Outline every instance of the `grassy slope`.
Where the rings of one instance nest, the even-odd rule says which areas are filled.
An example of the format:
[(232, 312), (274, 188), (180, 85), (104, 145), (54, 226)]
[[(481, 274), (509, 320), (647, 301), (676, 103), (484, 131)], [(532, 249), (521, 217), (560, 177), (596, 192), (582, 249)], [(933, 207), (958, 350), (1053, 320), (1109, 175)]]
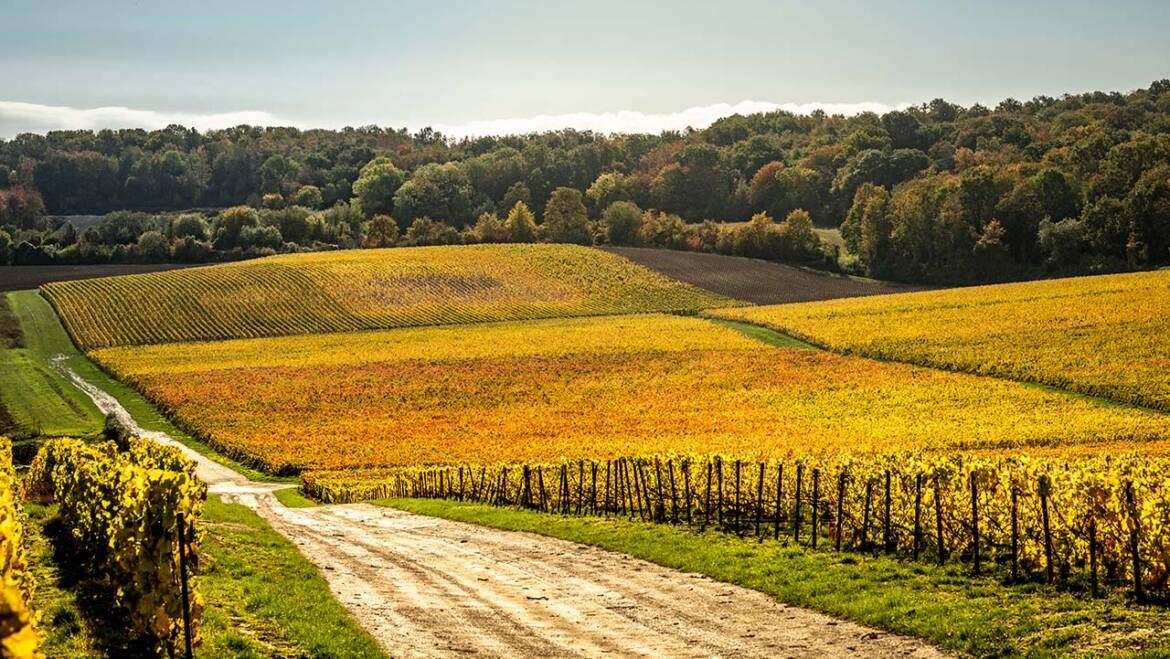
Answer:
[(409, 511), (493, 527), (534, 533), (592, 545), (764, 592), (780, 600), (880, 628), (917, 636), (949, 651), (980, 656), (1054, 656), (1074, 653), (1097, 654), (1134, 653), (1144, 656), (1170, 656), (1170, 614), (1164, 608), (1135, 606), (1118, 596), (1109, 599), (1091, 600), (1034, 585), (1008, 587), (991, 578), (971, 579), (959, 565), (936, 566), (892, 558), (809, 550), (771, 541), (761, 542), (713, 532), (699, 533), (687, 529), (614, 519), (576, 518), (438, 500), (389, 499), (375, 502)]
[(52, 310), (42, 302), (39, 306), (31, 301), (40, 299), (33, 290), (3, 294), (5, 301), (18, 322), (24, 347), (0, 347), (0, 404), (13, 427), (6, 430), (15, 438), (37, 435), (53, 436), (87, 434), (101, 430), (102, 415), (87, 397), (48, 367), (48, 359), (57, 353), (71, 351), (73, 347)]
[[(198, 585), (207, 603), (201, 623), (199, 657), (385, 657), (375, 641), (355, 623), (332, 595), (325, 580), (291, 543), (244, 506), (223, 503), (216, 495), (209, 496), (203, 517), (202, 569)], [(41, 615), (42, 652), (51, 657), (130, 656), (141, 651), (108, 619), (109, 597), (97, 583), (67, 569), (70, 562), (54, 555), (49, 538), (60, 531), (53, 527), (54, 507), (29, 504), (30, 561), (38, 582), (35, 605)]]
[(797, 348), (819, 350), (817, 347), (793, 337), (765, 327), (744, 322), (713, 318), (705, 318), (711, 322), (736, 330), (748, 337), (776, 347)]

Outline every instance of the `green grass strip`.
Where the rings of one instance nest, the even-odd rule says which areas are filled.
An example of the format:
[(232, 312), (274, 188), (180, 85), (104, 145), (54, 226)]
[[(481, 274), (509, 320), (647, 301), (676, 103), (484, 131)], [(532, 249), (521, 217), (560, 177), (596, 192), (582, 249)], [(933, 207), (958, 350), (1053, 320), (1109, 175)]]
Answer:
[(199, 586), (208, 604), (204, 614), (204, 641), (198, 656), (264, 657), (275, 656), (364, 658), (385, 656), (376, 641), (358, 625), (333, 596), (325, 579), (291, 542), (272, 529), (263, 519), (245, 506), (223, 502), (216, 495), (209, 495), (200, 525), (205, 533), (201, 547), (206, 565)]

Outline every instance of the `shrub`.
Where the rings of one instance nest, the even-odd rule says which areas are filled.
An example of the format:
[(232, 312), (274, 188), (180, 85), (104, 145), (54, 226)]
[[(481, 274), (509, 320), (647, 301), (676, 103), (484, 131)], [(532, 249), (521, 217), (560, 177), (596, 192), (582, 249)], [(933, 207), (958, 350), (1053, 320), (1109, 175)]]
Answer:
[[(27, 476), (29, 492), (50, 493), (59, 506), (61, 517), (78, 547), (83, 547), (93, 570), (106, 578), (115, 594), (115, 600), (126, 610), (134, 634), (153, 640), (160, 650), (175, 651), (182, 634), (182, 604), (177, 516), (182, 512), (188, 543), (184, 560), (192, 573), (198, 566), (198, 529), (194, 524), (206, 495), (206, 486), (195, 477), (195, 466), (178, 449), (131, 437), (122, 452), (114, 442), (94, 444), (74, 439), (49, 440), (36, 456)], [(192, 578), (190, 584), (192, 621), (194, 626), (202, 609), (202, 599)]]

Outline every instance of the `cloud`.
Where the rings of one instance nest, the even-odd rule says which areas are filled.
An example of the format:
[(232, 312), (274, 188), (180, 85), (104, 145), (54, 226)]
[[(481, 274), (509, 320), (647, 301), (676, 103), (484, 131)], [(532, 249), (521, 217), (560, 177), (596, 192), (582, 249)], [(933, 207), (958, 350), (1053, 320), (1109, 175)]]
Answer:
[[(734, 104), (724, 103), (695, 107), (672, 113), (646, 113), (628, 110), (602, 113), (577, 113), (431, 124), (432, 128), (450, 137), (458, 138), (490, 135), (521, 134), (569, 128), (603, 133), (659, 133), (666, 130), (701, 129), (725, 116), (782, 110), (798, 114), (808, 114), (818, 109), (831, 114), (853, 115), (864, 112), (882, 113), (905, 108), (908, 104), (889, 105), (876, 102), (842, 103), (778, 103), (758, 101), (742, 101)], [(218, 113), (175, 113), (117, 107), (77, 108), (0, 100), (0, 137), (9, 138), (24, 132), (42, 133), (64, 129), (141, 128), (151, 130), (177, 124), (205, 131), (241, 125), (308, 127), (304, 123), (282, 118), (266, 111), (252, 110)], [(414, 131), (424, 126), (411, 126)]]
[(0, 137), (11, 137), (24, 132), (43, 133), (48, 131), (66, 129), (141, 128), (149, 130), (164, 128), (172, 123), (203, 130), (220, 129), (244, 124), (255, 125), (291, 125), (287, 122), (265, 111), (243, 111), (220, 113), (173, 113), (131, 109), (126, 107), (104, 107), (83, 109), (18, 102), (0, 101)]
[(436, 124), (431, 127), (447, 136), (460, 137), (511, 134), (521, 134), (566, 128), (589, 130), (600, 133), (659, 133), (666, 130), (682, 130), (688, 127), (703, 129), (722, 117), (781, 110), (799, 114), (809, 114), (818, 109), (830, 114), (854, 115), (864, 112), (884, 113), (896, 109), (903, 109), (910, 104), (888, 105), (875, 102), (845, 103), (808, 103), (802, 104), (755, 101), (742, 101), (735, 104), (722, 103), (691, 108), (672, 113), (650, 114), (627, 110), (605, 113), (576, 113), (556, 115), (538, 115), (533, 117), (474, 121), (456, 124)]

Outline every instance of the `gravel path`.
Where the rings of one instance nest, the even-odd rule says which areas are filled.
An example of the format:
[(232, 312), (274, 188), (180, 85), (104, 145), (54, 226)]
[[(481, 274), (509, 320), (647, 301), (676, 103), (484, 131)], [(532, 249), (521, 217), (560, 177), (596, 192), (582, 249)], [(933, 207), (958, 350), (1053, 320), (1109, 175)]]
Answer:
[(442, 657), (476, 655), (516, 657), (578, 656), (763, 657), (942, 657), (942, 653), (916, 639), (891, 634), (780, 603), (764, 594), (607, 551), (532, 534), (497, 530), (364, 504), (291, 509), (278, 502), (271, 491), (288, 485), (256, 482), (189, 449), (164, 433), (142, 430), (116, 399), (79, 376), (59, 358), (52, 364), (92, 398), (101, 411), (115, 414), (144, 437), (177, 446), (198, 462), (198, 473), (223, 499), (248, 505), (293, 542), (321, 570), (338, 599), (393, 657)]

